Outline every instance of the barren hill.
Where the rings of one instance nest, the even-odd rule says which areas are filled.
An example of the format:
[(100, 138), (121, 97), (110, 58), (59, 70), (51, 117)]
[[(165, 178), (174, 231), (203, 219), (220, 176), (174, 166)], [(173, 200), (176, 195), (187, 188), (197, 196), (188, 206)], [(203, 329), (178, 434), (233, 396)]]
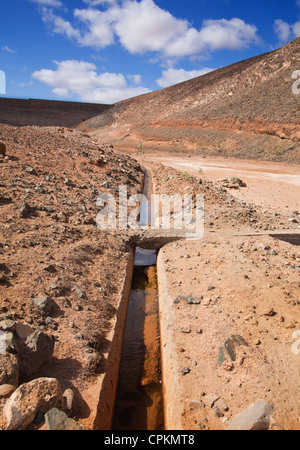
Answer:
[(300, 37), (277, 50), (228, 66), (194, 79), (157, 91), (136, 97), (117, 103), (107, 111), (85, 122), (80, 129), (87, 129), (102, 142), (111, 143), (117, 148), (136, 150), (140, 140), (144, 149), (181, 151), (186, 150), (199, 150), (205, 154), (252, 158), (292, 162), (300, 162), (300, 96), (293, 93), (292, 88), (294, 81), (291, 74), (300, 69)]

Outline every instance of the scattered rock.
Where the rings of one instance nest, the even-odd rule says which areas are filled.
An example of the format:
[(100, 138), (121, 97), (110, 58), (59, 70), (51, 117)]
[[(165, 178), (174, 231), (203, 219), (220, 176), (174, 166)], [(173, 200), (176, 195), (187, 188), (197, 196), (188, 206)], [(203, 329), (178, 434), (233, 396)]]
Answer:
[(217, 400), (221, 397), (216, 394), (214, 394), (210, 393), (212, 394), (207, 394), (204, 396), (203, 396), (202, 400), (206, 407), (212, 408)]
[(74, 420), (68, 417), (65, 413), (60, 410), (56, 408), (53, 408), (45, 414), (45, 420), (48, 430), (86, 430), (88, 429)]
[(187, 304), (199, 304), (201, 303), (201, 299), (197, 297), (189, 296), (191, 295), (183, 295), (181, 294), (177, 296), (173, 303), (176, 304), (178, 304), (181, 300), (185, 302)]
[(262, 313), (262, 315), (271, 317), (275, 315), (276, 315), (276, 313), (273, 308), (266, 308)]
[(26, 339), (25, 344), (22, 348), (22, 351), (20, 355), (20, 373), (24, 376), (28, 376), (32, 374), (38, 370), (45, 362), (49, 360), (53, 353), (54, 347), (54, 342), (52, 338), (42, 331), (38, 329), (33, 333)]
[(182, 333), (188, 334), (191, 333), (191, 328), (189, 327), (182, 327), (178, 330)]
[(268, 430), (270, 422), (270, 416), (273, 412), (273, 407), (268, 403), (264, 401), (260, 401), (251, 405), (249, 408), (238, 414), (234, 416), (230, 424), (227, 428), (227, 430)]
[(26, 383), (22, 384), (10, 397), (4, 407), (3, 412), (7, 430), (25, 430), (33, 421), (38, 411), (40, 411), (44, 414), (54, 407), (61, 407), (62, 403), (62, 392), (58, 381), (54, 378), (38, 378)]
[(64, 406), (64, 410), (68, 415), (72, 415), (76, 412), (74, 411), (75, 407), (75, 398), (74, 391), (71, 389), (69, 388), (65, 390), (63, 394)]
[(20, 217), (21, 217), (25, 218), (29, 216), (31, 212), (32, 211), (30, 206), (26, 203), (24, 203), (21, 205), (20, 212)]
[(36, 306), (44, 313), (45, 313), (49, 314), (52, 310), (54, 305), (53, 301), (48, 295), (44, 294), (43, 294), (39, 297), (33, 299), (35, 300), (33, 300)]
[(16, 386), (9, 384), (2, 384), (4, 385), (0, 385), (0, 399), (3, 398), (9, 398), (14, 391), (16, 390)]
[(26, 324), (20, 323), (22, 322), (17, 322), (15, 327), (15, 331), (18, 338), (25, 340), (29, 336), (35, 331), (33, 328)]
[(227, 339), (223, 345), (219, 348), (218, 362), (218, 366), (222, 366), (222, 364), (227, 360), (228, 355), (231, 361), (235, 361), (236, 359), (236, 353), (235, 351), (236, 347), (243, 346), (248, 346), (248, 345), (244, 339), (239, 335), (232, 335), (231, 337)]
[(5, 331), (14, 331), (16, 323), (16, 322), (10, 319), (7, 319), (0, 321), (0, 330)]
[(2, 354), (0, 352), (0, 385), (5, 384), (9, 384), (15, 386), (17, 386), (19, 382), (19, 365), (18, 358), (14, 355), (10, 353), (6, 353)]
[(0, 155), (5, 156), (6, 156), (6, 147), (5, 143), (1, 142), (0, 143)]

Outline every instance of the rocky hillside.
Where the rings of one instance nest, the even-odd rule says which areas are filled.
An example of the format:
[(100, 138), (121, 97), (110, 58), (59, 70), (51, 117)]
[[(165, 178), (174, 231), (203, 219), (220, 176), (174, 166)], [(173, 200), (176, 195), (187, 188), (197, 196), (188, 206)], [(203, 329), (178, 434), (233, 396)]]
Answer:
[(294, 162), (300, 162), (300, 96), (292, 92), (293, 82), (292, 75), (295, 70), (299, 70), (300, 50), (300, 37), (280, 49), (220, 69), (200, 77), (154, 92), (123, 101), (116, 104), (107, 111), (85, 122), (80, 128), (88, 131), (104, 143), (113, 143), (116, 148), (136, 150), (140, 140), (144, 149), (179, 151), (198, 151), (204, 154)]
[[(0, 125), (0, 171), (1, 175), (0, 194), (1, 226), (0, 256), (0, 429), (24, 429), (31, 424), (37, 413), (60, 405), (64, 391), (69, 392), (69, 413), (76, 417), (88, 417), (93, 404), (99, 402), (95, 391), (91, 400), (87, 393), (87, 379), (91, 387), (97, 378), (94, 372), (106, 373), (106, 355), (109, 338), (119, 306), (120, 292), (123, 288), (130, 251), (123, 238), (107, 231), (98, 229), (95, 222), (99, 209), (96, 204), (97, 197), (101, 192), (117, 196), (119, 184), (127, 186), (129, 195), (142, 190), (144, 174), (136, 160), (116, 153), (111, 147), (100, 147), (88, 137), (71, 129), (62, 128), (18, 127)], [(11, 393), (18, 387), (22, 388), (12, 398)], [(10, 401), (3, 413), (3, 408), (9, 397)], [(38, 418), (34, 426), (40, 424)]]

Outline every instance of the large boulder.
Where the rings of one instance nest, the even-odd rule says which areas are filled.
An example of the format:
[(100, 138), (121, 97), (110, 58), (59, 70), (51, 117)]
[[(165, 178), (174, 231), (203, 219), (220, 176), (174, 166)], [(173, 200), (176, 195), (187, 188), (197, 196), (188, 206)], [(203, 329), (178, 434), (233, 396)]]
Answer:
[(63, 404), (62, 393), (58, 380), (54, 378), (38, 378), (23, 384), (10, 396), (5, 405), (3, 411), (5, 422), (5, 428), (8, 430), (24, 430), (32, 423), (38, 411), (43, 414), (44, 414), (54, 407), (61, 408)]

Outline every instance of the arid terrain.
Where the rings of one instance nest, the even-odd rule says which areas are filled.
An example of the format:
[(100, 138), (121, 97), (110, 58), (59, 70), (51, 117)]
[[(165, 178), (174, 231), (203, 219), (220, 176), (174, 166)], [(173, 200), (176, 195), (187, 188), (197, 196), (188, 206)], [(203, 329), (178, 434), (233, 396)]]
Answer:
[[(225, 430), (242, 411), (262, 400), (271, 406), (270, 422), (264, 417), (250, 426), (274, 430), (300, 430), (299, 376), (300, 368), (300, 240), (299, 97), (291, 93), (291, 75), (299, 60), (299, 43), (299, 38), (281, 49), (172, 87), (116, 104), (100, 115), (76, 127), (0, 125), (0, 202), (1, 214), (0, 265), (0, 429), (111, 429), (125, 324), (134, 266), (135, 246), (158, 249), (157, 273), (165, 428), (169, 430)], [(99, 229), (96, 220), (102, 205), (97, 200), (101, 194), (110, 195), (119, 209), (119, 187), (127, 187), (127, 198), (144, 190), (145, 173), (151, 179), (153, 192), (160, 195), (187, 194), (204, 196), (204, 236), (196, 240), (186, 239), (185, 230)]]
[(292, 88), (294, 82), (292, 78), (294, 71), (299, 70), (300, 50), (300, 38), (297, 39), (278, 50), (249, 59), (179, 84), (154, 92), (120, 102), (100, 115), (81, 124), (80, 129), (87, 130), (104, 143), (112, 143), (116, 149), (129, 150), (136, 150), (140, 142), (144, 149), (153, 152), (165, 151), (175, 153), (185, 151), (192, 151), (197, 155), (265, 160), (300, 164), (299, 95), (294, 94)]

